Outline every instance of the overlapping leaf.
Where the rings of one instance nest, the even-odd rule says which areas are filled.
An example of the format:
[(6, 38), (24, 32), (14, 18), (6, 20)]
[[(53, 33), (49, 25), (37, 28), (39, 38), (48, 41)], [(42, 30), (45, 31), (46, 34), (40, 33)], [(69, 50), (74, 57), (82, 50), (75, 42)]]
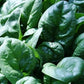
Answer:
[(44, 42), (41, 44), (40, 45), (37, 49), (37, 50), (39, 53), (42, 59), (43, 63), (49, 62), (58, 63), (64, 56), (64, 50), (62, 46), (57, 42)]
[(28, 77), (25, 77), (16, 82), (16, 84), (24, 84), (22, 83), (27, 84), (42, 84), (38, 82), (38, 80), (31, 76), (26, 76)]
[(30, 28), (35, 28), (37, 26), (39, 19), (41, 15), (42, 1), (43, 0), (26, 0), (24, 5), (22, 9), (21, 22), (23, 25), (24, 26), (26, 27), (27, 25), (27, 29)]
[(41, 38), (45, 41), (57, 41), (63, 45), (65, 46), (69, 46), (70, 45), (74, 35), (75, 29), (75, 13), (73, 9), (72, 8), (72, 4), (71, 6), (68, 2), (64, 1), (61, 1), (57, 3), (48, 8), (44, 13), (41, 18), (38, 25), (39, 28), (43, 28), (43, 30)]
[(82, 76), (84, 71), (84, 66), (83, 68), (84, 64), (84, 60), (80, 59), (82, 58), (74, 57), (69, 57), (62, 59), (62, 61), (60, 61), (57, 65), (57, 67), (55, 64), (49, 63), (44, 64), (42, 72), (47, 75), (53, 78), (61, 81), (65, 83), (68, 83), (73, 81), (74, 79), (74, 81), (78, 78)]
[(39, 58), (38, 55), (37, 55), (35, 50), (30, 47), (29, 47), (24, 43), (16, 39), (10, 38), (8, 39), (6, 39), (2, 45), (0, 47), (0, 68), (2, 72), (6, 77), (12, 84), (15, 84), (16, 81), (21, 78), (24, 74), (24, 72), (27, 73), (28, 76), (32, 71), (36, 65), (37, 59), (35, 58)]
[(20, 28), (20, 11), (21, 10), (17, 9), (15, 10), (9, 15), (1, 18), (0, 23), (1, 21), (0, 28), (0, 36), (4, 37), (5, 36), (17, 38), (19, 38)]

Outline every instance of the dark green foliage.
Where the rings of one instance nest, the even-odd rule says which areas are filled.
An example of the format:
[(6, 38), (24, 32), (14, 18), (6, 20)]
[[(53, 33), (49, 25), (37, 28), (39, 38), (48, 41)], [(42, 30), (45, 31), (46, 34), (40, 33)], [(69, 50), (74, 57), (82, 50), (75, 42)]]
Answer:
[(4, 40), (4, 41), (0, 48), (0, 67), (2, 72), (7, 78), (11, 83), (15, 84), (15, 82), (23, 76), (24, 76), (24, 73), (29, 75), (34, 69), (36, 65), (37, 61), (38, 57), (39, 58), (37, 54), (36, 53), (36, 52), (33, 48), (29, 47), (23, 42), (22, 42), (17, 39), (9, 38), (11, 39), (8, 39)]
[(64, 56), (64, 49), (63, 48), (59, 43), (55, 42), (43, 42), (38, 48), (37, 50), (39, 53), (42, 59), (43, 63), (49, 62), (58, 63), (60, 59), (61, 60)]
[(69, 50), (68, 52), (68, 49), (72, 43), (73, 38), (75, 33), (76, 28), (75, 27), (76, 22), (75, 18), (75, 14), (74, 10), (75, 11), (69, 3), (65, 1), (61, 1), (57, 3), (48, 8), (44, 13), (41, 18), (38, 25), (39, 28), (43, 28), (43, 31), (41, 35), (41, 39), (44, 41), (56, 41), (63, 45), (64, 49), (66, 53), (64, 54), (68, 54)]
[(84, 84), (84, 0), (0, 0), (0, 84)]

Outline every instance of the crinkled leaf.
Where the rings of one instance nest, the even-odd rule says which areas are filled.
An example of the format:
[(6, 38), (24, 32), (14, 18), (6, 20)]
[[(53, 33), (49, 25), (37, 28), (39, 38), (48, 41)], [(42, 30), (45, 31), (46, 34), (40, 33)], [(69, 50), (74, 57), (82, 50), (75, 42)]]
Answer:
[(84, 40), (83, 40), (79, 42), (76, 47), (73, 53), (73, 56), (80, 57), (84, 59)]
[(23, 26), (27, 26), (27, 30), (29, 28), (35, 28), (37, 26), (39, 19), (41, 15), (41, 14), (42, 0), (26, 0), (24, 5), (23, 5), (21, 19), (21, 24), (22, 22)]
[(29, 75), (33, 70), (35, 68), (37, 60), (36, 58), (38, 58), (38, 57), (35, 50), (33, 48), (29, 47), (23, 42), (22, 42), (19, 40), (11, 38), (7, 38), (9, 39), (6, 39), (2, 45), (0, 47), (0, 67), (2, 72), (6, 77), (12, 84), (15, 84), (16, 81), (20, 79), (23, 75), (21, 75), (25, 73), (24, 72)]
[(59, 1), (59, 2), (53, 5), (46, 10), (42, 16), (39, 22), (38, 26), (39, 28), (43, 28), (43, 32), (42, 33), (41, 38), (46, 41), (57, 41), (63, 45), (65, 46), (69, 46), (71, 44), (71, 40), (73, 39), (75, 31), (75, 22), (76, 24), (75, 19), (75, 13), (73, 9), (72, 8), (72, 4), (71, 6), (68, 2), (64, 1)]
[(5, 40), (9, 38), (10, 37), (0, 37), (0, 47), (4, 42)]
[(78, 6), (78, 12), (84, 13), (84, 7), (83, 9), (84, 5), (84, 0), (74, 0), (73, 3)]
[(42, 84), (40, 83), (39, 82), (39, 81), (33, 77), (32, 76), (29, 76), (25, 77), (17, 81), (16, 84)]
[(25, 1), (26, 0), (7, 0), (4, 4), (1, 10), (2, 15), (6, 15), (10, 13), (15, 9), (18, 7), (19, 8), (21, 8)]
[(6, 22), (11, 15), (10, 13), (9, 15), (3, 16), (1, 16), (0, 21), (0, 27), (4, 26)]
[(14, 11), (9, 15), (5, 18), (4, 16), (4, 18), (8, 20), (5, 22), (4, 21), (2, 17), (2, 21), (1, 19), (2, 23), (0, 27), (0, 36), (4, 37), (5, 36), (14, 37), (15, 38), (19, 38), (21, 30), (20, 32), (20, 21), (19, 23), (20, 19), (20, 11), (21, 10), (17, 9)]
[(71, 82), (77, 79), (78, 78), (80, 78), (84, 71), (84, 60), (80, 59), (82, 58), (76, 57), (67, 57), (65, 58), (57, 64), (57, 67), (55, 64), (49, 63), (44, 64), (42, 71), (43, 73), (53, 78), (64, 82), (67, 83)]
[(84, 40), (84, 33), (82, 33), (76, 38), (75, 42), (74, 47), (75, 45), (75, 49), (79, 43), (83, 40)]
[(64, 56), (64, 49), (63, 48), (59, 43), (55, 42), (44, 42), (39, 46), (38, 46), (37, 50), (39, 53), (42, 59), (43, 63), (50, 62), (58, 63)]
[(73, 56), (77, 56), (83, 58), (84, 60), (84, 53), (83, 55), (84, 49), (83, 45), (84, 47), (84, 42), (83, 44), (84, 40), (84, 33), (81, 33), (76, 39), (74, 43), (74, 48), (73, 46), (74, 49)]

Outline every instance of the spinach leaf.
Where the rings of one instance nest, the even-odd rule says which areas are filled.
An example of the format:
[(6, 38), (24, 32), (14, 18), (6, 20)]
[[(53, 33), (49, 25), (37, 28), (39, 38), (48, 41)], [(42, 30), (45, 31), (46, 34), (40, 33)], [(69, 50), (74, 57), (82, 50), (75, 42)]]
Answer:
[(83, 22), (84, 25), (84, 16), (83, 16), (81, 17), (77, 20), (77, 24), (79, 24)]
[(80, 57), (84, 59), (84, 39), (78, 43), (73, 53), (73, 56)]
[(67, 58), (63, 58), (57, 65), (57, 67), (55, 64), (49, 63), (44, 64), (42, 71), (44, 74), (49, 76), (60, 81), (65, 82), (63, 83), (68, 83), (74, 81), (82, 76), (84, 72), (84, 66), (83, 68), (84, 64), (84, 60), (80, 59), (82, 58), (76, 57), (65, 57)]
[(21, 18), (21, 22), (25, 28), (27, 25), (27, 29), (30, 28), (35, 28), (37, 25), (41, 15), (41, 14), (42, 0), (26, 0), (25, 3), (22, 8)]
[(5, 40), (9, 38), (10, 37), (0, 37), (0, 47), (4, 42)]
[(74, 56), (80, 57), (84, 59), (84, 53), (83, 55), (84, 49), (84, 33), (81, 33), (76, 39), (74, 43), (74, 48), (73, 46), (74, 50), (73, 55)]
[(32, 28), (28, 30), (24, 33), (24, 37), (29, 36), (34, 34), (37, 30), (36, 28)]
[(81, 33), (76, 39), (74, 44), (74, 48), (76, 48), (79, 43), (83, 40), (84, 40), (84, 33)]
[[(0, 84), (83, 84), (84, 82), (84, 54), (84, 26), (84, 0), (0, 0)], [(43, 65), (43, 70), (42, 68)]]
[(44, 84), (68, 84), (61, 81), (57, 80), (46, 75), (44, 77)]
[(4, 74), (9, 81), (13, 84), (16, 84), (14, 83), (26, 74), (29, 75), (34, 69), (38, 60), (37, 59), (39, 58), (36, 51), (32, 48), (27, 46), (25, 43), (20, 41), (21, 40), (11, 38), (7, 38), (9, 39), (6, 39), (2, 45), (0, 47), (0, 66), (2, 74)]
[(84, 7), (83, 9), (84, 5), (84, 0), (74, 0), (74, 2), (73, 0), (74, 4), (78, 6), (78, 12), (80, 12), (84, 13)]
[(80, 6), (84, 5), (84, 0), (74, 0), (74, 2), (75, 4)]
[(33, 77), (31, 76), (27, 76), (17, 81), (16, 84), (42, 84), (40, 83), (39, 82), (39, 81)]
[[(38, 29), (37, 29), (35, 33), (34, 33), (32, 37), (27, 39), (27, 45), (31, 46), (31, 47), (35, 48), (39, 39), (40, 35), (42, 31), (42, 28)], [(29, 30), (28, 29), (28, 31), (29, 31)]]
[(19, 38), (20, 37), (21, 39), (21, 33), (20, 24), (19, 20), (20, 22), (20, 11), (21, 10), (17, 9), (15, 10), (9, 15), (8, 16), (1, 19), (0, 33), (0, 36), (4, 37), (5, 36), (14, 37), (15, 38)]
[(77, 36), (82, 33), (83, 33), (84, 29), (82, 28), (84, 25), (84, 15), (83, 17), (84, 14), (83, 13), (80, 13), (76, 15), (80, 18), (78, 18), (76, 23), (77, 25), (76, 32), (76, 36)]
[(8, 80), (6, 79), (5, 74), (4, 76), (1, 72), (0, 74), (0, 84), (8, 84)]
[(44, 0), (43, 3), (42, 10), (43, 12), (50, 7), (50, 6), (59, 1), (62, 1), (60, 0)]
[(76, 13), (75, 16), (76, 14), (76, 19), (80, 19), (83, 15), (84, 17), (84, 13)]
[(4, 4), (1, 10), (1, 12), (3, 16), (9, 14), (17, 8), (21, 8), (25, 1), (26, 0), (7, 0)]
[(59, 43), (55, 42), (44, 42), (38, 46), (37, 51), (39, 52), (41, 59), (42, 57), (43, 64), (47, 62), (49, 62), (58, 63), (64, 56), (64, 49), (63, 48)]
[(59, 2), (53, 5), (46, 10), (42, 16), (39, 22), (38, 26), (39, 28), (43, 28), (43, 31), (41, 35), (41, 39), (44, 41), (56, 41), (60, 43), (64, 46), (69, 46), (71, 43), (74, 36), (75, 30), (75, 22), (76, 24), (75, 17), (75, 13), (73, 9), (72, 8), (72, 4), (71, 6), (68, 2), (64, 1), (59, 1)]

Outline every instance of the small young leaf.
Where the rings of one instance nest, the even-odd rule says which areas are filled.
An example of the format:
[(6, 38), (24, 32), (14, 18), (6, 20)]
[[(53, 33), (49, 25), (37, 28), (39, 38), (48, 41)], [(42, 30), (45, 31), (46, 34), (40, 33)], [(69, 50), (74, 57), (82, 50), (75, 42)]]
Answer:
[(34, 48), (35, 48), (39, 38), (42, 31), (42, 28), (37, 29), (36, 31), (30, 39), (28, 40), (27, 45), (32, 46)]

